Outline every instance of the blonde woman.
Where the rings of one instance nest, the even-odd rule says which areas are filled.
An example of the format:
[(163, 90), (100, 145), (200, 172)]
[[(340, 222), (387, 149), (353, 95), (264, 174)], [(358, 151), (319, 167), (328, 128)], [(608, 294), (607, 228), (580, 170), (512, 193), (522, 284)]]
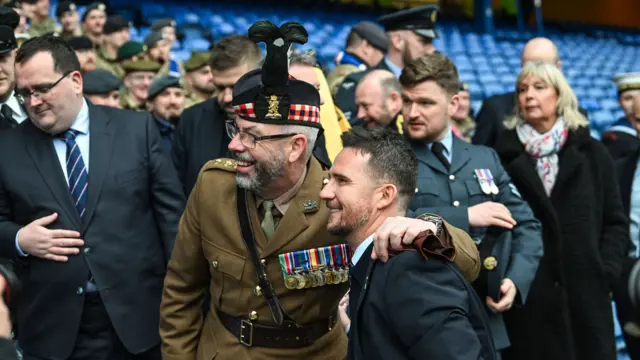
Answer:
[(622, 260), (628, 241), (628, 228), (620, 197), (613, 161), (602, 144), (591, 138), (586, 118), (579, 112), (577, 99), (562, 73), (554, 65), (540, 62), (530, 62), (521, 70), (516, 83), (516, 115), (505, 123), (507, 128), (496, 147), (504, 166), (513, 180), (515, 188), (528, 203), (542, 224), (543, 231), (544, 253), (527, 301), (522, 308), (515, 308), (504, 315), (512, 347), (503, 353), (505, 360), (556, 360), (615, 360), (616, 354), (610, 295), (611, 286), (620, 274)]

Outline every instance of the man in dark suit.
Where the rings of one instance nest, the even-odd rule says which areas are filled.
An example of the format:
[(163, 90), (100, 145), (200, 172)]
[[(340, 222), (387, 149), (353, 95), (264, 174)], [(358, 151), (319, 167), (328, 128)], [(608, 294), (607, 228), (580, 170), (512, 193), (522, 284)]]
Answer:
[(528, 205), (521, 197), (501, 164), (495, 151), (486, 147), (469, 144), (452, 134), (450, 116), (459, 109), (459, 80), (453, 62), (442, 54), (433, 54), (414, 60), (406, 65), (400, 78), (404, 103), (404, 131), (418, 159), (418, 179), (414, 197), (409, 207), (415, 214), (428, 213), (438, 214), (451, 224), (469, 233), (478, 247), (483, 267), (474, 287), (486, 306), (496, 347), (499, 351), (507, 348), (510, 344), (502, 314), (511, 308), (525, 302), (543, 252), (541, 227)]
[(18, 262), (23, 289), (18, 317), (19, 331), (18, 340), (27, 360), (74, 359), (110, 360), (159, 359), (159, 308), (164, 277), (185, 201), (175, 171), (164, 152), (158, 131), (150, 115), (92, 105), (82, 95), (83, 82), (79, 63), (71, 47), (56, 37), (37, 37), (24, 43), (16, 55), (16, 93), (31, 119), (0, 135), (0, 255)]
[(417, 235), (416, 249), (392, 256), (385, 262), (371, 260), (375, 237), (382, 238), (399, 225), (390, 223), (405, 214), (414, 192), (417, 178), (417, 160), (412, 150), (400, 134), (381, 128), (370, 130), (356, 128), (343, 135), (343, 151), (337, 156), (329, 173), (330, 179), (320, 194), (330, 211), (327, 229), (332, 234), (345, 237), (351, 249), (349, 310), (351, 317), (348, 351), (348, 360), (403, 359), (443, 359), (460, 360), (495, 359), (495, 354), (489, 326), (482, 303), (453, 262), (454, 255), (452, 236), (467, 236), (463, 231), (449, 226), (438, 216), (425, 214), (425, 222), (418, 219), (403, 219), (413, 224), (403, 233)]
[[(479, 112), (476, 118), (476, 128), (475, 133), (472, 139), (472, 143), (485, 146), (494, 147), (502, 133), (504, 129), (503, 123), (508, 117), (513, 115), (515, 110), (515, 92), (512, 91), (507, 93), (496, 95), (485, 99)], [(522, 53), (521, 62), (523, 67), (528, 61), (543, 61), (555, 64), (559, 68), (563, 67), (560, 59), (557, 47), (552, 41), (546, 38), (534, 38), (527, 43), (524, 48)], [(586, 110), (580, 108), (580, 111), (586, 116)]]
[[(13, 30), (19, 20), (19, 16), (14, 10), (8, 9), (7, 15), (1, 19), (6, 21), (0, 23), (0, 79), (0, 111), (0, 131), (16, 127), (20, 123), (27, 119), (26, 111), (18, 102), (14, 93), (15, 79), (14, 64), (17, 48), (17, 42)], [(12, 25), (6, 27), (5, 22)]]
[(378, 22), (382, 24), (389, 39), (387, 55), (374, 67), (366, 71), (352, 73), (346, 76), (335, 97), (336, 106), (341, 110), (352, 125), (362, 125), (357, 118), (357, 107), (355, 99), (356, 87), (365, 74), (372, 70), (385, 70), (390, 71), (398, 78), (405, 63), (410, 60), (436, 51), (433, 45), (433, 39), (438, 37), (436, 30), (436, 22), (438, 7), (433, 5), (428, 5), (400, 11), (379, 18)]

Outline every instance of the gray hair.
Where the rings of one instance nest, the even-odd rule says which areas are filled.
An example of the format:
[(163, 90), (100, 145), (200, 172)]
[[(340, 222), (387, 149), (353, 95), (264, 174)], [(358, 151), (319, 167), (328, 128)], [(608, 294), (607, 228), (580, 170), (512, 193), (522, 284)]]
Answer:
[(304, 65), (313, 67), (317, 66), (317, 61), (316, 52), (310, 48), (309, 50), (303, 51), (294, 50), (290, 56), (290, 61), (289, 59), (290, 66), (297, 65)]
[(519, 87), (524, 79), (530, 76), (534, 76), (554, 87), (558, 97), (556, 108), (556, 114), (563, 117), (566, 129), (574, 130), (580, 127), (585, 127), (589, 125), (588, 120), (579, 111), (577, 98), (565, 77), (559, 69), (553, 64), (541, 61), (531, 61), (525, 65), (518, 76), (516, 83), (516, 104), (515, 115), (509, 118), (505, 122), (505, 126), (509, 129), (514, 129), (518, 124), (526, 122), (519, 109), (517, 97)]
[(307, 142), (307, 147), (305, 150), (304, 154), (305, 162), (309, 160), (312, 154), (319, 133), (319, 129), (310, 126), (298, 125), (282, 125), (281, 130), (282, 133), (294, 133), (306, 136)]

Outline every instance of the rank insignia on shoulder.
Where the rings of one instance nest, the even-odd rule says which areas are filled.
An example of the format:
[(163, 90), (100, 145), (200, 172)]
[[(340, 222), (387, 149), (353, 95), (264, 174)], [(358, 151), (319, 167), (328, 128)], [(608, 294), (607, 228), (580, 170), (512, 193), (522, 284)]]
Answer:
[(304, 213), (313, 213), (318, 211), (318, 207), (317, 202), (312, 200), (309, 200), (305, 202), (304, 203), (303, 205)]
[(206, 169), (219, 169), (228, 171), (233, 172), (235, 172), (237, 164), (236, 160), (225, 158), (220, 158), (222, 159), (217, 159), (209, 161), (206, 165), (205, 164)]
[(278, 255), (284, 279), (285, 287), (290, 290), (296, 290), (333, 284), (340, 284), (348, 281), (349, 251), (347, 244), (341, 244), (319, 248), (295, 251)]

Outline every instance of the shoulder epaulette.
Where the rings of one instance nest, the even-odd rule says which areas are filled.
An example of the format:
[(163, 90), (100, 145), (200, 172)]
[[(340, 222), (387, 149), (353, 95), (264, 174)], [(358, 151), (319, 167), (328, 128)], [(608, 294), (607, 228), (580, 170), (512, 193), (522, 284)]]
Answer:
[(236, 167), (237, 163), (236, 160), (226, 158), (217, 159), (208, 161), (205, 165), (203, 171), (218, 169), (227, 171), (232, 172), (236, 172)]

